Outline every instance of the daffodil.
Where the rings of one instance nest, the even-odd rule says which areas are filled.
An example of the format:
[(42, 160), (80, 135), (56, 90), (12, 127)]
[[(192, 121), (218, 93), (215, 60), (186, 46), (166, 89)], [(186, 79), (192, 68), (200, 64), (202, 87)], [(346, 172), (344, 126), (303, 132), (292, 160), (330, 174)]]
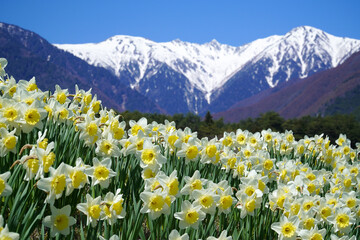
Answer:
[(16, 146), (18, 138), (15, 134), (16, 130), (17, 129), (15, 129), (10, 132), (6, 129), (4, 128), (0, 128), (0, 156), (2, 157), (4, 156), (10, 152), (16, 153)]
[(2, 174), (0, 174), (0, 197), (3, 196), (7, 196), (11, 195), (12, 191), (12, 190), (11, 186), (7, 183), (8, 178), (9, 178), (11, 174), (9, 171)]
[(198, 203), (202, 208), (200, 209), (205, 213), (209, 213), (210, 215), (214, 215), (216, 210), (216, 203), (220, 200), (220, 196), (216, 195), (215, 192), (210, 189), (202, 189), (200, 190), (194, 190), (191, 195), (192, 195), (192, 198), (195, 199), (194, 204)]
[(178, 231), (175, 229), (170, 232), (168, 240), (189, 240), (189, 235), (186, 233), (185, 233), (182, 235), (180, 235)]
[(204, 219), (206, 215), (201, 209), (202, 207), (198, 204), (191, 203), (187, 200), (185, 200), (184, 202), (183, 200), (181, 207), (181, 211), (174, 214), (174, 217), (180, 221), (179, 224), (180, 229), (185, 229), (183, 228), (191, 227), (195, 229), (197, 229), (200, 223)]
[(328, 217), (328, 221), (333, 224), (334, 232), (339, 232), (342, 234), (346, 233), (345, 234), (350, 232), (351, 228), (355, 223), (355, 219), (354, 214), (349, 207), (336, 207), (335, 209), (335, 213)]
[(150, 218), (154, 219), (158, 218), (161, 214), (169, 214), (169, 206), (166, 202), (166, 200), (167, 194), (160, 189), (157, 189), (153, 192), (145, 191), (140, 194), (140, 197), (144, 204), (142, 209), (139, 211), (142, 213), (148, 213)]
[(76, 221), (74, 217), (70, 216), (71, 210), (71, 206), (67, 205), (60, 209), (58, 209), (52, 205), (50, 205), (51, 211), (51, 215), (44, 218), (43, 221), (44, 226), (50, 228), (51, 232), (51, 237), (54, 237), (58, 232), (62, 235), (68, 235), (70, 232), (70, 226), (75, 225)]
[(280, 218), (280, 222), (276, 222), (272, 224), (271, 225), (271, 229), (278, 233), (279, 237), (280, 240), (284, 239), (287, 240), (294, 240), (298, 236), (299, 230), (299, 219), (297, 216), (293, 216), (289, 218), (285, 217), (287, 216), (283, 216)]
[(104, 200), (101, 205), (102, 205), (103, 210), (104, 214), (103, 219), (107, 220), (107, 222), (111, 225), (115, 223), (117, 219), (121, 219), (125, 217), (126, 211), (125, 213), (125, 209), (123, 206), (124, 199), (122, 198), (121, 189), (117, 189), (115, 195), (111, 192), (109, 192), (105, 195)]
[(227, 236), (227, 230), (223, 230), (218, 238), (211, 236), (206, 239), (207, 240), (232, 240), (232, 236)]
[(315, 227), (310, 230), (304, 229), (300, 230), (299, 233), (300, 237), (304, 240), (321, 240), (325, 239), (326, 229), (318, 229), (318, 228), (317, 224)]
[(10, 232), (8, 227), (6, 224), (5, 228), (0, 231), (0, 239), (3, 240), (1, 239), (8, 240), (17, 240), (21, 237), (20, 236), (19, 234), (14, 232)]
[(114, 139), (110, 133), (106, 132), (107, 133), (106, 135), (104, 134), (96, 143), (96, 147), (95, 151), (98, 156), (107, 157), (119, 157), (120, 155), (120, 150), (118, 146), (118, 141)]
[(106, 188), (109, 186), (110, 182), (110, 178), (116, 176), (116, 174), (111, 168), (111, 160), (110, 158), (106, 158), (104, 159), (100, 162), (97, 158), (93, 158), (93, 167), (88, 168), (85, 170), (85, 174), (86, 174), (92, 178), (92, 186), (98, 185), (99, 183), (102, 188)]
[(104, 213), (101, 208), (101, 196), (99, 196), (96, 198), (95, 199), (93, 198), (88, 194), (86, 196), (86, 202), (84, 203), (79, 203), (76, 208), (81, 212), (87, 215), (87, 225), (91, 224), (92, 227), (95, 227), (97, 224), (98, 220), (103, 217)]
[(191, 195), (191, 193), (195, 190), (199, 190), (203, 188), (203, 184), (204, 186), (207, 182), (207, 180), (203, 178), (201, 178), (200, 173), (198, 170), (196, 170), (193, 175), (192, 177), (186, 176), (184, 176), (185, 185), (184, 186), (180, 191), (182, 195)]
[(162, 166), (167, 160), (161, 153), (160, 148), (160, 146), (152, 144), (148, 139), (144, 140), (144, 141), (142, 150), (141, 150), (137, 152), (137, 156), (140, 161), (140, 166), (143, 168), (149, 167), (150, 168), (155, 168), (157, 164), (158, 165)]
[(66, 187), (66, 196), (70, 195), (74, 189), (80, 189), (86, 186), (84, 185), (89, 183), (88, 177), (85, 173), (85, 169), (89, 167), (85, 165), (81, 158), (77, 158), (79, 159), (76, 159), (76, 166), (74, 167), (68, 165), (67, 168), (68, 168), (67, 171), (68, 175), (71, 180), (71, 181)]
[(45, 202), (50, 204), (54, 204), (55, 199), (59, 199), (62, 195), (64, 191), (66, 188), (67, 184), (69, 184), (71, 180), (67, 177), (67, 166), (63, 163), (61, 163), (56, 170), (54, 168), (50, 167), (50, 177), (46, 178), (42, 178), (38, 181), (37, 186), (39, 189), (45, 191), (47, 194), (47, 198), (46, 196)]

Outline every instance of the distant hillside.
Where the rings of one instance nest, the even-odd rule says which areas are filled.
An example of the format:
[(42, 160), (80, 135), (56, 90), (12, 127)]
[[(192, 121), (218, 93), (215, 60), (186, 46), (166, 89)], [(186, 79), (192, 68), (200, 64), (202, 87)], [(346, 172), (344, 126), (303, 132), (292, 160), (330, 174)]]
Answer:
[(119, 111), (130, 110), (138, 110), (144, 112), (160, 112), (160, 109), (149, 99), (128, 87), (120, 83), (120, 81), (108, 71), (102, 68), (93, 66), (67, 52), (57, 48), (38, 35), (32, 32), (10, 24), (0, 23), (0, 57), (6, 58), (9, 63), (5, 70), (17, 80), (24, 79), (29, 79), (35, 76), (38, 86), (43, 90), (54, 90), (55, 84), (59, 84), (63, 88), (68, 88), (72, 93), (76, 83), (79, 87), (86, 90), (92, 88), (92, 93), (98, 95), (98, 98), (102, 100), (104, 106), (115, 109)]
[[(360, 101), (358, 101), (358, 89), (360, 85), (360, 51), (354, 54), (342, 64), (335, 68), (324, 71), (313, 75), (307, 78), (298, 80), (291, 83), (286, 83), (273, 89), (270, 89), (243, 101), (237, 103), (228, 110), (214, 115), (215, 118), (223, 117), (225, 121), (234, 122), (250, 117), (257, 117), (262, 113), (270, 111), (275, 111), (285, 118), (294, 118), (307, 115), (318, 114), (349, 113), (356, 111), (360, 105)], [(343, 109), (338, 109), (341, 104)]]

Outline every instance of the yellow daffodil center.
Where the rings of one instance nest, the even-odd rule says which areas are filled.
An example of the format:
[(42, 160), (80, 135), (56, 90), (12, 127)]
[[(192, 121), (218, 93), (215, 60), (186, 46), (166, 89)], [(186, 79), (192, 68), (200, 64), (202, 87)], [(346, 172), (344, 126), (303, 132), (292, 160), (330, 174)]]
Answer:
[(101, 165), (96, 167), (95, 166), (94, 175), (97, 180), (103, 181), (107, 179), (109, 175), (109, 170), (104, 166)]
[(84, 182), (86, 182), (86, 177), (85, 173), (79, 170), (76, 170), (70, 174), (70, 179), (71, 177), (73, 187), (75, 188), (79, 188), (80, 184)]
[(179, 183), (177, 179), (174, 179), (170, 181), (167, 185), (169, 188), (169, 194), (174, 196), (175, 195), (178, 193), (179, 189)]
[(205, 196), (200, 197), (200, 203), (202, 206), (203, 207), (207, 209), (207, 208), (211, 207), (214, 201), (212, 196), (208, 195), (205, 195)]
[(237, 160), (234, 156), (233, 158), (229, 158), (227, 162), (227, 165), (232, 169), (235, 167), (236, 161)]
[(137, 124), (135, 125), (131, 128), (131, 134), (133, 135), (137, 135), (138, 131), (140, 131), (140, 129), (143, 133), (144, 131), (143, 127), (141, 127), (141, 126)]
[(107, 140), (103, 140), (100, 145), (100, 150), (106, 154), (106, 155), (110, 155), (112, 153), (113, 147), (112, 143), (111, 142)]
[(18, 114), (17, 110), (13, 107), (9, 107), (5, 109), (3, 113), (3, 116), (9, 121), (13, 121), (17, 118)]
[(122, 138), (124, 135), (124, 131), (123, 129), (119, 127), (120, 128), (117, 128), (113, 130), (114, 138), (118, 140)]
[(94, 205), (90, 207), (89, 207), (88, 211), (90, 216), (91, 217), (95, 219), (98, 219), (100, 217), (101, 209), (99, 205)]
[(9, 136), (8, 136), (3, 139), (3, 143), (6, 148), (9, 149), (13, 149), (16, 145), (16, 137), (11, 135)]
[(248, 186), (246, 187), (244, 192), (249, 196), (252, 196), (254, 194), (255, 190), (253, 186)]
[(40, 114), (38, 110), (34, 108), (30, 108), (32, 109), (28, 109), (25, 113), (25, 117), (24, 117), (27, 124), (32, 125), (33, 125), (37, 124), (40, 120)]
[(144, 149), (141, 155), (141, 158), (144, 163), (148, 165), (150, 164), (154, 164), (156, 155), (153, 149)]
[(306, 201), (303, 205), (303, 208), (305, 211), (309, 211), (314, 205), (315, 204), (311, 201), (307, 202)]
[(198, 190), (202, 189), (202, 183), (200, 179), (196, 179), (196, 180), (192, 182), (190, 188), (191, 186), (192, 191), (193, 190), (197, 189)]
[(55, 228), (59, 230), (60, 231), (61, 231), (67, 228), (69, 223), (69, 217), (64, 214), (60, 214), (62, 215), (58, 215), (55, 217), (54, 224)]
[(121, 200), (113, 204), (113, 210), (115, 210), (116, 214), (119, 215), (121, 214), (123, 208), (122, 205), (123, 200)]
[(46, 173), (48, 172), (50, 167), (53, 163), (55, 160), (56, 155), (52, 152), (50, 152), (50, 154), (46, 156), (44, 156), (42, 160), (43, 160), (44, 172)]
[(286, 237), (289, 238), (293, 236), (294, 236), (294, 235), (296, 231), (296, 227), (293, 223), (289, 222), (287, 223), (285, 223), (282, 227), (281, 233)]
[(207, 154), (209, 158), (213, 158), (214, 157), (217, 150), (216, 146), (214, 145), (208, 145), (206, 148), (206, 154)]
[(16, 85), (12, 87), (9, 89), (9, 92), (10, 96), (13, 96), (17, 89), (17, 86)]
[(268, 159), (264, 161), (263, 167), (267, 170), (269, 171), (270, 170), (273, 168), (273, 161), (272, 161), (269, 159)]
[(328, 207), (323, 207), (320, 212), (321, 213), (321, 217), (325, 219), (332, 214), (332, 210)]
[(35, 158), (31, 158), (33, 159), (28, 159), (26, 163), (28, 168), (30, 169), (33, 174), (37, 173), (37, 172), (39, 168), (39, 160)]
[(179, 137), (175, 135), (172, 135), (168, 137), (168, 141), (171, 147), (174, 148), (176, 147), (174, 145), (176, 141)]
[(350, 208), (351, 208), (355, 207), (356, 203), (356, 200), (353, 198), (351, 198), (346, 201), (346, 205)]
[(60, 119), (64, 120), (67, 119), (69, 113), (67, 109), (66, 108), (62, 108), (64, 109), (60, 110), (59, 115)]
[(5, 182), (0, 176), (0, 196), (5, 189)]
[(60, 104), (64, 104), (66, 100), (66, 94), (63, 92), (59, 93), (58, 92), (56, 99)]
[(255, 208), (256, 204), (255, 206), (255, 201), (256, 200), (252, 199), (251, 200), (246, 202), (245, 205), (246, 210), (249, 212), (253, 212)]
[(88, 124), (86, 128), (86, 132), (91, 136), (95, 136), (97, 134), (98, 128), (97, 124), (92, 122), (93, 123)]
[(193, 210), (189, 210), (189, 212), (188, 210), (185, 216), (185, 221), (189, 224), (193, 224), (198, 221), (199, 217), (199, 213)]
[(14, 239), (8, 236), (2, 236), (0, 239), (1, 240), (11, 240)]
[(223, 143), (223, 145), (228, 147), (228, 146), (232, 145), (233, 141), (231, 137), (230, 136), (226, 136), (228, 137), (225, 137), (222, 143)]
[(157, 212), (162, 210), (164, 203), (165, 205), (165, 200), (162, 196), (158, 195), (156, 195), (151, 197), (148, 205), (149, 209), (151, 209), (153, 211)]
[(345, 227), (349, 226), (349, 216), (346, 214), (339, 214), (336, 218), (337, 225), (341, 228), (347, 228)]
[(51, 182), (51, 187), (55, 192), (55, 194), (61, 194), (65, 188), (66, 186), (66, 178), (64, 174), (62, 174), (54, 177)]
[(308, 218), (304, 220), (304, 227), (309, 230), (314, 227), (315, 223), (315, 219), (313, 218)]
[(231, 196), (229, 195), (225, 196), (222, 196), (220, 199), (220, 204), (219, 204), (222, 209), (229, 209), (227, 208), (231, 207), (233, 200)]
[(198, 154), (198, 150), (197, 146), (190, 146), (186, 151), (186, 156), (187, 158), (192, 160), (192, 159), (196, 158)]
[(40, 146), (38, 147), (45, 150), (47, 147), (48, 143), (48, 139), (46, 138), (38, 144)]
[(314, 233), (310, 238), (310, 240), (323, 240), (323, 238), (321, 234), (319, 233)]
[(27, 91), (31, 91), (38, 90), (38, 85), (37, 87), (36, 83), (30, 83), (27, 87), (26, 89)]
[(145, 168), (147, 169), (144, 169), (143, 173), (144, 177), (144, 179), (154, 178), (156, 174), (149, 168)]

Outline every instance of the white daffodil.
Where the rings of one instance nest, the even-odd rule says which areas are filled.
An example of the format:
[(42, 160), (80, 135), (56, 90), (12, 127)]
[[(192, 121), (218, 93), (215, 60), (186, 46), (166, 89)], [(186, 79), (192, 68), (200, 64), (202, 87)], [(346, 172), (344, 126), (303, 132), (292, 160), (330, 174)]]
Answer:
[(42, 178), (38, 181), (37, 186), (39, 189), (45, 191), (47, 194), (47, 198), (46, 196), (45, 202), (50, 204), (54, 204), (55, 199), (59, 199), (62, 195), (64, 191), (66, 188), (67, 184), (69, 184), (71, 180), (67, 177), (67, 168), (66, 164), (63, 163), (62, 162), (56, 170), (55, 169), (51, 167), (50, 170), (50, 177), (46, 178)]
[(211, 236), (206, 239), (207, 240), (232, 240), (232, 236), (227, 236), (227, 230), (223, 230), (218, 238)]
[(16, 129), (15, 129), (10, 132), (6, 129), (4, 128), (0, 128), (0, 156), (2, 157), (6, 155), (7, 153), (11, 152), (16, 153), (16, 146), (18, 138), (19, 137), (15, 136)]
[(43, 122), (42, 120), (47, 116), (47, 112), (41, 105), (39, 101), (34, 101), (31, 105), (23, 104), (21, 111), (22, 118), (19, 122), (21, 126), (21, 131), (25, 133), (29, 133), (33, 128), (42, 129), (43, 127)]
[(191, 193), (195, 190), (199, 190), (203, 188), (203, 184), (204, 186), (207, 182), (207, 180), (203, 178), (200, 178), (200, 172), (197, 170), (196, 170), (193, 175), (192, 177), (186, 176), (184, 176), (185, 185), (184, 186), (180, 191), (182, 195), (191, 195)]
[(119, 142), (117, 140), (113, 139), (112, 135), (107, 131), (107, 134), (102, 136), (96, 143), (96, 147), (95, 151), (98, 156), (107, 157), (119, 157), (121, 153), (120, 154), (120, 150), (118, 146)]
[(60, 209), (58, 209), (52, 205), (50, 205), (51, 211), (51, 215), (44, 218), (43, 221), (44, 226), (45, 226), (51, 229), (51, 237), (53, 237), (58, 233), (62, 234), (63, 235), (67, 235), (71, 232), (70, 231), (69, 227), (75, 224), (76, 222), (75, 218), (70, 216), (71, 210), (71, 206), (67, 205)]
[(174, 217), (180, 221), (179, 226), (182, 229), (189, 227), (191, 227), (195, 229), (197, 229), (200, 223), (204, 219), (206, 215), (201, 209), (202, 207), (198, 204), (192, 204), (187, 200), (183, 201), (181, 207), (181, 212), (175, 212)]
[(76, 161), (76, 166), (74, 167), (68, 165), (68, 175), (71, 180), (71, 181), (68, 185), (67, 183), (66, 192), (66, 196), (70, 195), (74, 189), (78, 189), (82, 188), (87, 184), (89, 183), (88, 177), (85, 173), (85, 171), (88, 166), (85, 166), (85, 165), (81, 158), (78, 158)]
[(177, 176), (177, 171), (175, 170), (169, 175), (171, 176), (166, 176), (163, 172), (159, 172), (159, 173), (157, 176), (159, 183), (167, 189), (169, 194), (173, 196), (178, 196), (179, 194), (179, 182)]
[(0, 174), (0, 197), (7, 196), (11, 195), (12, 191), (12, 190), (11, 186), (7, 183), (7, 181), (10, 176), (11, 175), (9, 171), (2, 174)]
[(88, 194), (86, 196), (86, 203), (79, 203), (76, 208), (81, 212), (87, 215), (87, 225), (91, 224), (92, 227), (95, 227), (97, 225), (97, 221), (104, 215), (103, 211), (101, 209), (101, 205), (100, 207), (101, 201), (101, 196), (98, 196), (98, 197), (94, 199)]
[(102, 203), (103, 211), (105, 214), (103, 218), (104, 219), (111, 225), (115, 223), (117, 219), (121, 219), (124, 218), (126, 213), (124, 208), (123, 207), (123, 203), (124, 199), (122, 198), (121, 189), (117, 189), (115, 195), (111, 192), (109, 192), (105, 195), (104, 200)]
[(214, 215), (216, 210), (216, 204), (220, 199), (220, 197), (219, 196), (215, 194), (215, 192), (210, 189), (202, 189), (200, 190), (194, 190), (191, 195), (192, 195), (192, 198), (195, 199), (194, 204), (198, 204), (197, 203), (202, 207), (201, 210), (205, 213), (209, 213), (210, 215)]
[(110, 182), (110, 178), (116, 176), (116, 174), (111, 168), (111, 160), (110, 158), (106, 158), (104, 159), (100, 162), (97, 158), (93, 158), (93, 167), (88, 168), (85, 170), (85, 174), (86, 174), (92, 178), (92, 186), (93, 186), (99, 183), (102, 188), (106, 188), (109, 186)]
[(10, 232), (7, 225), (6, 224), (5, 228), (0, 231), (0, 239), (3, 240), (1, 239), (8, 240), (17, 240), (21, 237), (20, 236), (18, 233)]
[(182, 235), (180, 235), (178, 231), (175, 229), (170, 232), (168, 240), (189, 240), (189, 235), (186, 233), (185, 233)]
[(355, 224), (355, 219), (354, 214), (351, 210), (351, 209), (347, 207), (342, 207), (340, 206), (335, 208), (335, 213), (334, 213), (330, 216), (327, 218), (329, 222), (333, 224), (334, 232), (339, 232), (342, 234), (350, 233), (352, 225)]
[(289, 218), (285, 217), (287, 216), (282, 216), (280, 220), (280, 222), (276, 222), (271, 225), (271, 229), (278, 233), (279, 235), (279, 239), (282, 240), (282, 239), (289, 240), (294, 240), (298, 236), (299, 228), (299, 219), (297, 216), (293, 216)]
[(232, 198), (232, 190), (230, 186), (228, 187), (219, 193), (220, 198), (218, 202), (217, 203), (219, 214), (223, 213), (227, 214), (230, 213), (232, 205), (235, 204), (236, 200), (233, 196)]
[[(119, 236), (117, 235), (112, 235), (108, 240), (120, 240)], [(102, 240), (106, 240), (108, 239), (103, 238), (105, 237), (99, 236), (99, 239)]]
[(326, 229), (320, 229), (319, 231), (317, 224), (315, 227), (310, 230), (304, 229), (300, 230), (299, 234), (301, 238), (301, 239), (306, 240), (315, 240), (313, 239), (319, 240), (323, 240), (325, 236), (326, 232)]
[(143, 191), (140, 195), (141, 200), (144, 202), (143, 208), (139, 211), (142, 213), (148, 213), (150, 218), (154, 219), (158, 218), (161, 214), (168, 214), (169, 212), (169, 205), (171, 204), (167, 204), (166, 200), (167, 196), (167, 193), (162, 191), (161, 189), (157, 189), (153, 192)]
[(152, 144), (150, 140), (146, 139), (143, 144), (142, 150), (138, 151), (137, 152), (137, 156), (140, 160), (140, 165), (143, 169), (148, 167), (153, 169), (157, 167), (157, 165), (163, 166), (162, 165), (168, 160), (161, 153), (160, 146)]

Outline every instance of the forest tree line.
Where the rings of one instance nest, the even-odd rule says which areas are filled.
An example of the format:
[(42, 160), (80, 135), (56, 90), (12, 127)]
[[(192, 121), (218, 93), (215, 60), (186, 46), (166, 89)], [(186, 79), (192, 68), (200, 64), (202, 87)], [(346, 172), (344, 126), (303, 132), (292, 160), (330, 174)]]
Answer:
[(355, 143), (360, 141), (360, 123), (354, 115), (348, 114), (338, 114), (330, 116), (306, 116), (299, 118), (289, 119), (285, 119), (275, 112), (269, 112), (261, 114), (259, 117), (242, 120), (236, 123), (226, 123), (222, 118), (215, 120), (209, 111), (204, 118), (193, 113), (168, 115), (153, 113), (143, 113), (136, 111), (126, 111), (119, 114), (127, 123), (127, 127), (129, 127), (128, 121), (132, 119), (136, 121), (143, 117), (147, 118), (149, 124), (154, 121), (160, 123), (164, 123), (165, 120), (176, 122), (176, 127), (183, 129), (188, 126), (193, 132), (198, 132), (198, 138), (207, 137), (212, 138), (216, 136), (220, 138), (222, 137), (224, 132), (234, 132), (238, 129), (247, 130), (253, 133), (262, 131), (270, 128), (273, 131), (283, 132), (286, 130), (292, 130), (297, 140), (302, 138), (306, 135), (310, 137), (324, 133), (324, 136), (328, 136), (332, 143), (335, 144), (335, 140), (339, 137), (339, 134), (346, 134), (347, 138), (351, 140), (352, 147), (355, 147)]

